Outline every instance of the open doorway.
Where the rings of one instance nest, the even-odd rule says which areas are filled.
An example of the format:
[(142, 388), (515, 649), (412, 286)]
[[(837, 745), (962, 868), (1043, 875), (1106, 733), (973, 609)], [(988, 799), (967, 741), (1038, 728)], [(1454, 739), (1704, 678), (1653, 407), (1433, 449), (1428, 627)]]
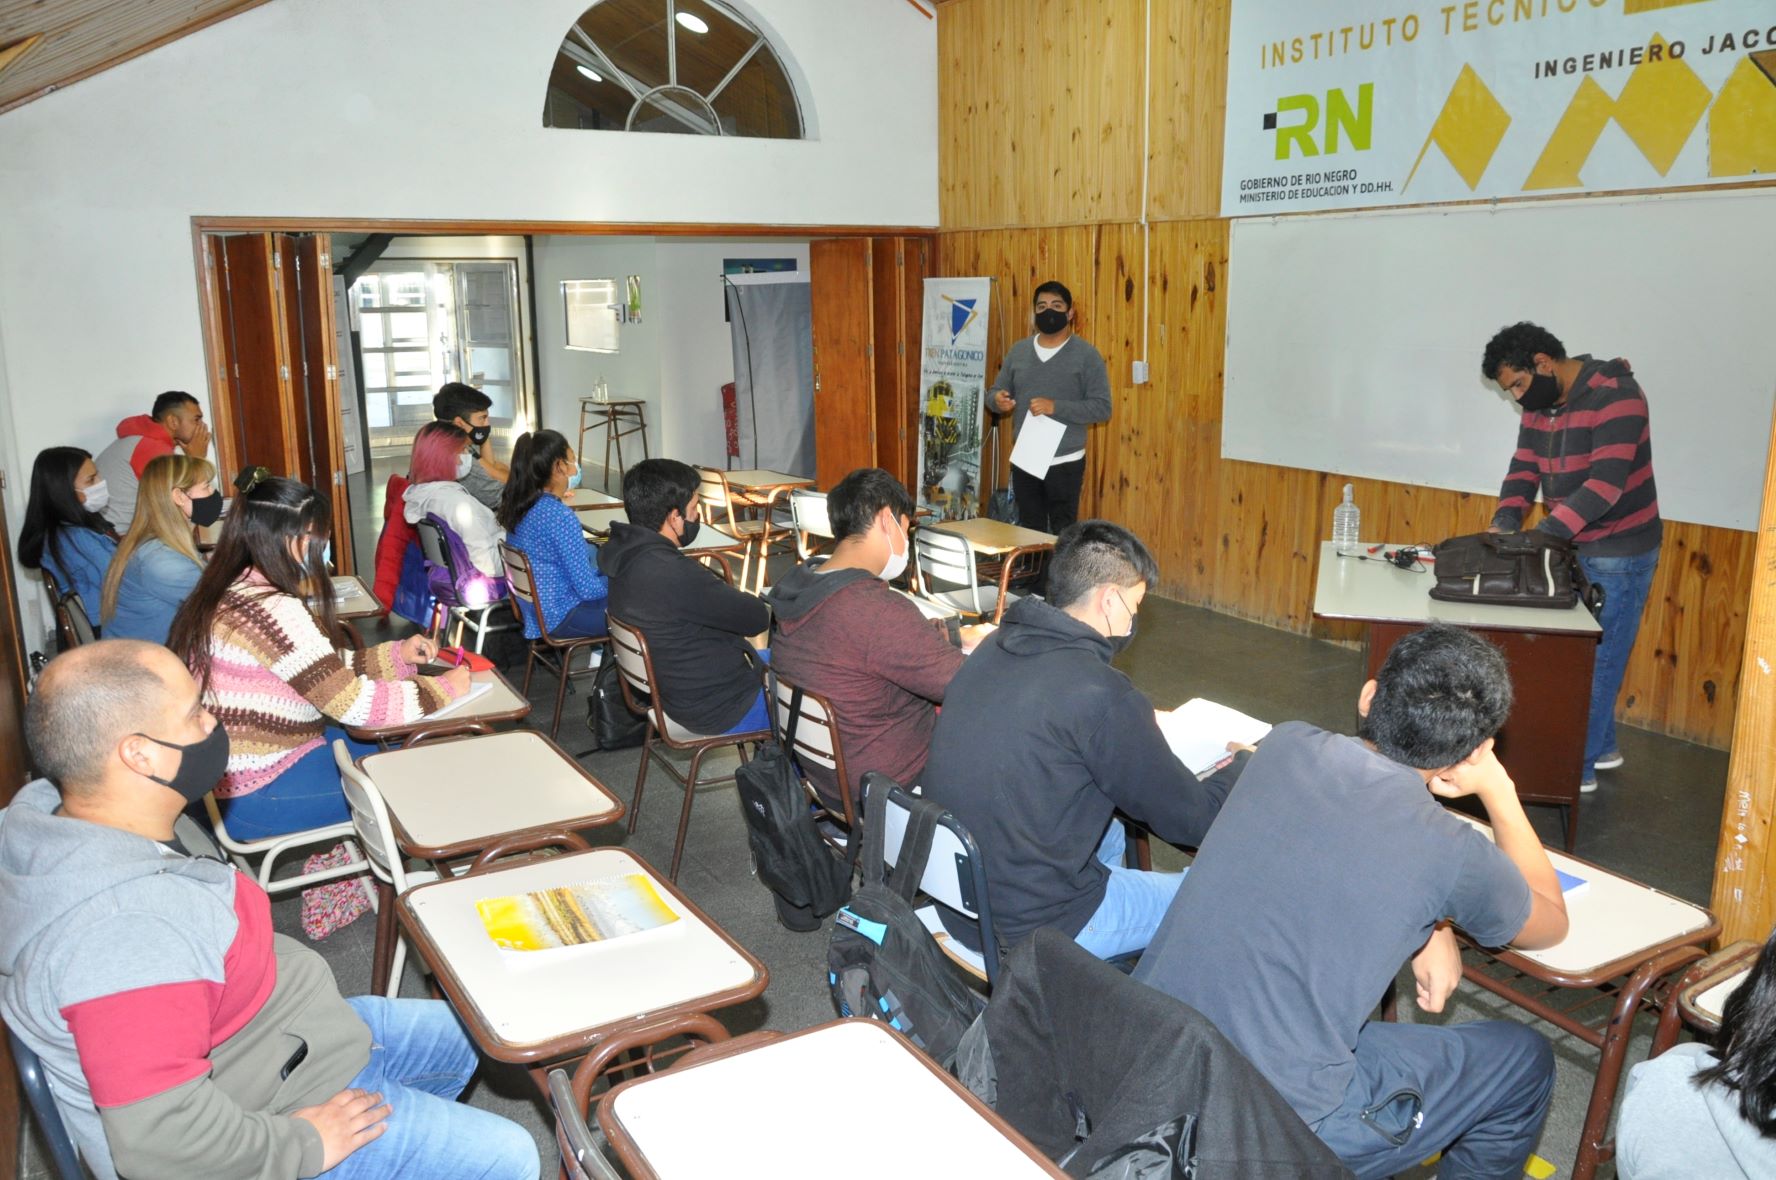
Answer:
[(347, 414), (346, 433), (355, 436), (363, 458), (353, 463), (348, 439), (347, 472), (360, 568), (370, 568), (384, 518), (389, 477), (407, 473), (414, 434), (433, 417), (432, 396), (446, 382), (463, 382), (482, 390), (491, 400), (489, 449), (503, 459), (517, 436), (537, 422), (527, 240), (520, 236), (496, 235), (469, 236), (337, 234), (346, 331), (342, 336), (343, 402), (356, 404), (356, 423)]

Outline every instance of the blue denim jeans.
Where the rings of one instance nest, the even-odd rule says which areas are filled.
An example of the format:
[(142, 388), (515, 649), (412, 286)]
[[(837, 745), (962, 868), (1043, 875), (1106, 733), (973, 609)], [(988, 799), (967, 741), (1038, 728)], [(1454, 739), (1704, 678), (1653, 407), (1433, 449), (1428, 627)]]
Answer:
[(1113, 817), (1095, 855), (1110, 870), (1105, 896), (1091, 918), (1075, 937), (1076, 943), (1100, 959), (1111, 959), (1145, 950), (1183, 881), (1184, 873), (1164, 873), (1123, 867), (1127, 838), (1122, 820)]
[(1441, 1150), (1438, 1180), (1521, 1180), (1526, 1160), (1539, 1139), (1555, 1080), (1552, 1047), (1538, 1032), (1512, 1021), (1493, 1021), (1444, 1026), (1376, 1022), (1363, 1026), (1355, 1046), (1355, 1070), (1341, 1105), (1312, 1129), (1361, 1180), (1380, 1180), (1410, 1168)]
[(606, 619), (607, 598), (585, 600), (575, 605), (551, 631), (552, 637), (560, 639), (583, 637), (601, 637), (608, 634), (608, 625)]
[(1646, 553), (1628, 556), (1579, 557), (1580, 564), (1588, 580), (1604, 588), (1605, 599), (1600, 621), (1602, 633), (1595, 659), (1582, 778), (1593, 779), (1597, 759), (1618, 748), (1614, 711), (1658, 560), (1658, 547)]
[(228, 832), (236, 840), (253, 840), (347, 822), (350, 818), (332, 748), (334, 739), (344, 739), (353, 758), (376, 752), (380, 747), (350, 739), (340, 727), (329, 726), (325, 728), (323, 745), (304, 755), (267, 785), (249, 794), (218, 800)]
[[(737, 734), (761, 731), (770, 728), (770, 722), (765, 689), (761, 687), (756, 698), (746, 714), (734, 725), (724, 732), (728, 734)], [(763, 649), (756, 652), (759, 660), (766, 665), (770, 665), (771, 655), (769, 649)]]
[(371, 1060), (347, 1087), (381, 1093), (392, 1109), (384, 1133), (320, 1176), (335, 1180), (536, 1180), (540, 1173), (539, 1152), (530, 1132), (502, 1117), (455, 1101), (474, 1073), (479, 1061), (475, 1050), (449, 1006), (441, 1000), (399, 1000), (364, 995), (347, 1001), (371, 1029)]

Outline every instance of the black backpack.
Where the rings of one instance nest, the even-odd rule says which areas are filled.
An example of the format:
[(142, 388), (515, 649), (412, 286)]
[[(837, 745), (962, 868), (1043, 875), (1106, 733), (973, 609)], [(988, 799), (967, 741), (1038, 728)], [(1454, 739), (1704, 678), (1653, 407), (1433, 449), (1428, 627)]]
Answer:
[(952, 1065), (962, 1036), (986, 1004), (984, 998), (961, 979), (959, 970), (944, 956), (912, 906), (928, 858), (942, 806), (902, 793), (909, 813), (900, 851), (891, 874), (885, 871), (885, 822), (892, 779), (873, 773), (865, 776), (866, 804), (860, 888), (835, 919), (828, 947), (829, 984), (840, 1016), (866, 1016), (890, 1024), (946, 1069)]
[[(823, 919), (844, 904), (851, 894), (852, 866), (858, 841), (854, 832), (849, 844), (853, 850), (849, 857), (839, 854), (817, 831), (809, 799), (790, 753), (799, 716), (803, 692), (792, 690), (789, 730), (777, 736), (774, 707), (768, 708), (775, 740), (762, 744), (755, 756), (736, 771), (736, 781), (757, 876), (772, 892), (781, 924), (799, 933), (818, 929)], [(767, 703), (775, 704), (776, 678), (767, 676)]]

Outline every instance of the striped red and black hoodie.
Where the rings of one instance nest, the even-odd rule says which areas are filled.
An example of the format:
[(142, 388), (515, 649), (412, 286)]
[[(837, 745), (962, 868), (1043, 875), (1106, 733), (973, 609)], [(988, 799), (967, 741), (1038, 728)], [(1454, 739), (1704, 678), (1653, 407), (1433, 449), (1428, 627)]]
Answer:
[[(319, 1132), (292, 1112), (327, 1100), (347, 1085), (370, 1059), (370, 1030), (342, 998), (327, 964), (313, 951), (272, 930), (268, 898), (258, 885), (219, 859), (192, 855), (126, 831), (56, 814), (61, 799), (53, 784), (40, 779), (26, 786), (0, 815), (0, 1016), (42, 1059), (60, 1111), (92, 1172), (103, 1180), (185, 1177), (285, 1180), (318, 1175), (325, 1160)], [(206, 842), (196, 826), (183, 817), (174, 832), (184, 848), (203, 849)]]
[(1644, 553), (1661, 543), (1662, 531), (1651, 454), (1648, 405), (1626, 359), (1599, 361), (1588, 355), (1579, 355), (1581, 366), (1564, 403), (1547, 411), (1522, 413), (1517, 447), (1502, 486), (1493, 526), (1515, 532), (1539, 493), (1549, 512), (1538, 527), (1547, 533), (1574, 541), (1586, 556), (1623, 556)]

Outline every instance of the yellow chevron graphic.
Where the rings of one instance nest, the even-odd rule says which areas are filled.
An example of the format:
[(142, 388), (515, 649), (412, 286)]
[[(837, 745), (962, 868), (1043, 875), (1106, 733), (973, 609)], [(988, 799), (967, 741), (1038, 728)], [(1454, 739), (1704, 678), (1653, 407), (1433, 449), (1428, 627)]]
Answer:
[[(1766, 174), (1776, 172), (1776, 76), (1768, 75), (1748, 56), (1741, 61), (1723, 85), (1709, 114), (1709, 169), (1712, 176), (1740, 176), (1756, 173)], [(1776, 51), (1762, 55), (1776, 68)]]
[(1630, 15), (1677, 7), (1689, 4), (1707, 2), (1707, 0), (1625, 0), (1624, 7), (1624, 14)]
[(1585, 76), (1524, 185), (1525, 191), (1582, 187), (1580, 171), (1612, 115), (1616, 103), (1591, 77)]
[[(1658, 61), (1644, 61), (1634, 68), (1616, 100), (1615, 119), (1661, 176), (1666, 175), (1714, 96), (1686, 60), (1666, 57)], [(1664, 50), (1665, 40), (1655, 34), (1650, 44)]]
[(1435, 143), (1471, 190), (1476, 189), (1493, 155), (1502, 141), (1512, 118), (1469, 64), (1464, 64), (1402, 187), (1402, 192), (1409, 186), (1431, 145)]

